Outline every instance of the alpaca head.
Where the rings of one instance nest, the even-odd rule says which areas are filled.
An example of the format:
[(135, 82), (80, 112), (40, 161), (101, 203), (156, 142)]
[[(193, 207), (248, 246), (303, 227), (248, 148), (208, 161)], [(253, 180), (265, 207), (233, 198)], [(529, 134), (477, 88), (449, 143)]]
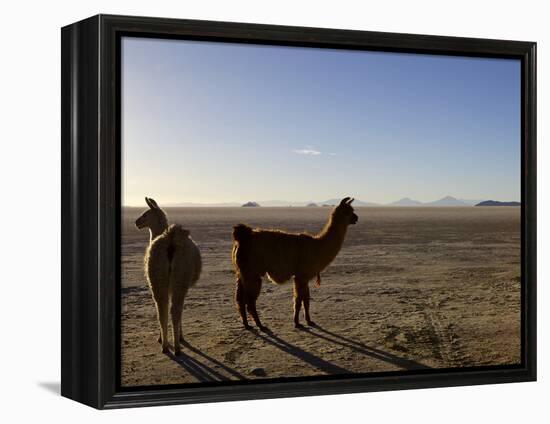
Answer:
[(333, 218), (339, 222), (341, 222), (347, 225), (352, 224), (356, 224), (358, 220), (358, 216), (355, 213), (353, 208), (351, 204), (354, 200), (353, 198), (347, 197), (342, 199), (339, 205), (334, 209), (333, 214)]
[(150, 208), (144, 212), (136, 219), (135, 224), (138, 229), (149, 228), (151, 232), (151, 236), (155, 237), (163, 232), (168, 226), (166, 214), (164, 212), (158, 205), (154, 199), (145, 197), (145, 201)]

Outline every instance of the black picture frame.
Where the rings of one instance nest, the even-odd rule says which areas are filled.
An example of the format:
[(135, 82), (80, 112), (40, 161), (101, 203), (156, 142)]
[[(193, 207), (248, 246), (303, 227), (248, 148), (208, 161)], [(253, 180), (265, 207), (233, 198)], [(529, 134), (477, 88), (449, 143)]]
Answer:
[[(97, 409), (314, 395), (404, 389), (532, 381), (536, 380), (536, 42), (526, 42), (296, 27), (106, 15), (98, 15), (65, 27), (61, 30), (62, 58), (61, 126), (62, 164), (62, 361), (61, 394)], [(120, 354), (119, 337), (120, 316), (119, 293), (120, 221), (120, 39), (124, 35), (293, 46), (453, 55), (476, 57), (498, 57), (515, 58), (521, 60), (521, 230), (522, 287), (521, 296), (522, 363), (518, 366), (503, 366), (394, 373), (378, 373), (366, 376), (272, 382), (250, 381), (246, 383), (189, 387), (147, 388), (138, 391), (122, 390), (118, 382)]]

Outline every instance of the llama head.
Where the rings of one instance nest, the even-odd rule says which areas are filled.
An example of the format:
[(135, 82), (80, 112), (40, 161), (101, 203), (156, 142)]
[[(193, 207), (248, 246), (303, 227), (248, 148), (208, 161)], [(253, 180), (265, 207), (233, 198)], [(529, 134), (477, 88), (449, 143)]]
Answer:
[(166, 215), (163, 210), (159, 207), (155, 200), (151, 198), (145, 197), (146, 204), (149, 206), (149, 209), (144, 212), (136, 219), (135, 224), (138, 229), (149, 228), (152, 236), (156, 236), (162, 233), (167, 227), (167, 219)]
[(358, 216), (355, 213), (353, 208), (351, 204), (354, 200), (353, 198), (347, 197), (342, 199), (339, 205), (334, 209), (333, 214), (334, 219), (344, 223), (347, 225), (352, 224), (356, 224), (358, 220)]

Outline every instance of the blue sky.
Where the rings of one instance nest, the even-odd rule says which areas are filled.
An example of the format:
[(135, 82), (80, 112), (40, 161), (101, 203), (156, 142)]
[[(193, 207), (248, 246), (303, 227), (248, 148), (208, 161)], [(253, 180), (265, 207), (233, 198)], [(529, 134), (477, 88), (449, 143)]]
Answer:
[(469, 199), (520, 200), (520, 61), (512, 60), (403, 54), (137, 38), (124, 38), (122, 53), (122, 129), (123, 205), (142, 205), (144, 195), (151, 196), (163, 203), (184, 202), (209, 203), (277, 199), (292, 201), (322, 200), (349, 195), (367, 201), (387, 203), (406, 196), (427, 202), (448, 195)]

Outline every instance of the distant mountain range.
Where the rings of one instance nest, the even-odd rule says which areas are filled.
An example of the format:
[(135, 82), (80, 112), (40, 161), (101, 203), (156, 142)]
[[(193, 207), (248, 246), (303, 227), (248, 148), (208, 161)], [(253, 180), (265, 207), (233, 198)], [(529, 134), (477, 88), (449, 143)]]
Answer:
[(245, 203), (241, 206), (244, 207), (260, 207), (260, 204), (256, 202), (250, 201)]
[(169, 203), (165, 205), (168, 207), (237, 207), (241, 206), (241, 204), (236, 202), (216, 203), (210, 203), (188, 202), (178, 202), (176, 203)]
[[(363, 201), (358, 199), (355, 199), (352, 204), (354, 206), (381, 206), (381, 204), (370, 202)], [(318, 202), (314, 202), (320, 205), (326, 205), (335, 206), (339, 204), (341, 200), (342, 199), (334, 198), (333, 199), (329, 199), (324, 201)]]
[(483, 201), (475, 205), (476, 206), (521, 206), (521, 203), (516, 201), (504, 202), (499, 201), (487, 200), (488, 201)]
[(428, 206), (437, 207), (441, 206), (444, 207), (473, 206), (481, 201), (480, 200), (458, 199), (451, 196), (447, 196), (440, 199), (434, 201), (428, 202), (423, 202), (416, 200), (408, 198), (403, 198), (395, 202), (388, 204), (391, 206)]
[(424, 203), (425, 206), (472, 206), (465, 202), (451, 196), (447, 196), (443, 198), (435, 201)]
[[(478, 199), (461, 199), (450, 196), (446, 196), (442, 198), (428, 203), (405, 197), (387, 204), (383, 204), (365, 201), (358, 199), (354, 199), (353, 206), (362, 207), (391, 206), (402, 207), (456, 207), (479, 206), (519, 206), (520, 202), (502, 202), (490, 200)], [(249, 201), (245, 203), (230, 202), (222, 203), (201, 203), (185, 202), (169, 204), (165, 206), (180, 207), (238, 207), (242, 206), (251, 207), (313, 207), (334, 206), (338, 205), (341, 199), (337, 198), (332, 198), (322, 201), (313, 201), (315, 200), (301, 201), (270, 200), (258, 201)]]
[(393, 202), (388, 205), (392, 206), (421, 206), (422, 202), (405, 197), (397, 201)]

